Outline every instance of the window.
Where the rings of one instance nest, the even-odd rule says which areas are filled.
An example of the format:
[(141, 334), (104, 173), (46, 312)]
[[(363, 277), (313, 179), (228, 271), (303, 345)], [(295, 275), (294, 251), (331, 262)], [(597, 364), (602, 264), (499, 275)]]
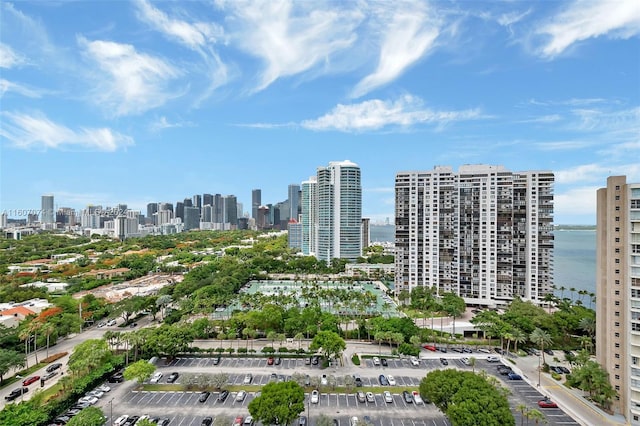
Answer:
[(618, 237), (616, 237), (615, 240), (616, 243), (619, 243), (620, 242), (620, 238)]
[(615, 335), (616, 338), (619, 338), (620, 337), (620, 333), (618, 332), (616, 332)]
[(615, 306), (619, 306), (620, 305), (620, 301), (615, 301)]
[(617, 359), (620, 359), (620, 354), (617, 353), (613, 356)]
[(616, 258), (615, 261), (616, 264), (619, 264), (620, 263), (620, 259), (618, 258)]
[(615, 379), (618, 380), (620, 379), (620, 375), (615, 375)]
[(615, 348), (619, 348), (620, 346), (620, 344), (619, 343), (615, 343)]
[(620, 325), (620, 323), (619, 322), (615, 322), (614, 325), (615, 327), (619, 327)]
[(620, 369), (620, 365), (619, 364), (615, 364), (615, 369)]
[(620, 291), (619, 290), (615, 290), (615, 295), (618, 296), (620, 295)]

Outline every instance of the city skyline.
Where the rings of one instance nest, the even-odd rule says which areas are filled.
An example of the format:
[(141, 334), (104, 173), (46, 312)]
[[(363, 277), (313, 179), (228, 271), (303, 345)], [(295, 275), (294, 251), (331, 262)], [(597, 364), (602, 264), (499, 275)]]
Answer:
[(0, 4), (0, 96), (3, 105), (0, 114), (0, 211), (39, 209), (42, 194), (55, 194), (57, 206), (81, 209), (89, 205), (125, 205), (143, 212), (149, 202), (177, 202), (187, 194), (214, 192), (235, 195), (251, 213), (251, 189), (260, 188), (263, 200), (286, 200), (288, 185), (302, 183), (317, 165), (348, 158), (362, 168), (362, 214), (376, 224), (394, 216), (394, 176), (400, 172), (431, 169), (437, 165), (499, 164), (511, 170), (551, 170), (555, 176), (555, 224), (596, 224), (596, 191), (608, 175), (626, 175), (630, 181), (639, 181), (640, 84), (638, 71), (640, 6), (636, 1), (506, 2), (328, 2), (170, 3), (139, 0), (130, 2), (7, 2)]

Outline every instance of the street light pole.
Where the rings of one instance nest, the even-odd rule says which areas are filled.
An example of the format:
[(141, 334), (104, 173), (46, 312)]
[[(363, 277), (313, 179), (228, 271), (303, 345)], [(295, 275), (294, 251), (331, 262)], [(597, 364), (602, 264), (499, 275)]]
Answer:
[(538, 382), (537, 387), (540, 387), (541, 375), (541, 358), (539, 354), (538, 357)]

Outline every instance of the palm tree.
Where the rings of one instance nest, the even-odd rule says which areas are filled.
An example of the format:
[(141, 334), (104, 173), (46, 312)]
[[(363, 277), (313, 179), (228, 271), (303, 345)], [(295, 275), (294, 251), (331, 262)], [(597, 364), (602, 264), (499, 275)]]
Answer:
[(549, 345), (552, 343), (552, 339), (551, 335), (547, 332), (539, 328), (535, 328), (530, 335), (530, 340), (535, 344), (539, 346), (542, 353), (543, 364), (546, 364), (544, 348), (545, 348), (545, 345)]
[(572, 302), (574, 298), (574, 293), (576, 293), (576, 291), (577, 291), (575, 287), (571, 287), (569, 290), (571, 293), (571, 298)]
[(520, 343), (524, 343), (527, 341), (528, 337), (526, 333), (516, 327), (512, 332), (513, 339), (515, 344), (514, 352), (517, 353), (518, 351), (518, 344)]
[(521, 418), (521, 426), (523, 426), (524, 425), (525, 413), (527, 413), (529, 409), (528, 408), (525, 404), (520, 404), (516, 407), (516, 411), (520, 412), (522, 417)]
[(469, 365), (472, 366), (472, 372), (475, 373), (476, 358), (472, 356), (470, 357), (469, 358)]
[(42, 325), (42, 330), (46, 336), (46, 355), (47, 359), (49, 356), (48, 349), (49, 351), (50, 341), (50, 336), (56, 328), (52, 325), (54, 324), (46, 323)]
[(561, 297), (559, 298), (564, 299), (564, 292), (566, 289), (566, 287), (565, 286), (560, 286), (562, 287), (559, 287), (560, 292), (561, 290)]
[(534, 420), (536, 425), (537, 425), (541, 422), (544, 424), (548, 423), (545, 417), (542, 412), (537, 409), (532, 409), (527, 412), (527, 425), (529, 419), (533, 419)]
[(588, 295), (589, 295), (589, 309), (592, 309), (592, 304), (595, 303), (596, 299), (596, 297), (595, 293), (590, 292)]
[(543, 300), (546, 302), (547, 302), (548, 308), (548, 313), (551, 314), (552, 302), (554, 302), (556, 298), (553, 293), (546, 293)]
[(593, 317), (584, 317), (580, 319), (579, 324), (579, 328), (586, 332), (591, 338), (595, 335), (595, 329), (596, 325), (595, 320)]
[(31, 336), (30, 330), (27, 328), (22, 329), (19, 334), (19, 339), (25, 342), (25, 367), (28, 368), (28, 354), (29, 344)]

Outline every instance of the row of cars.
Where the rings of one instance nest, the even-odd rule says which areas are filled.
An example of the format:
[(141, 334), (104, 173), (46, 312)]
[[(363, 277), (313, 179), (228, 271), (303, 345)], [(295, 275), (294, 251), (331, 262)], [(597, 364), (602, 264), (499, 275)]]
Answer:
[(26, 394), (29, 390), (28, 386), (36, 382), (40, 381), (43, 383), (48, 380), (54, 377), (58, 374), (58, 370), (62, 367), (62, 363), (56, 363), (49, 365), (46, 369), (46, 374), (42, 376), (36, 375), (25, 378), (22, 382), (22, 387), (12, 390), (5, 398), (6, 401), (12, 401), (16, 399), (22, 395)]
[[(425, 403), (425, 400), (421, 397), (418, 391), (414, 391), (410, 392), (406, 390), (402, 392), (402, 396), (405, 403), (414, 403), (417, 405), (421, 405)], [(375, 397), (372, 392), (368, 392), (358, 391), (356, 394), (356, 398), (361, 404), (366, 402), (371, 403), (375, 403)], [(393, 398), (392, 394), (388, 391), (384, 391), (382, 394), (383, 400), (387, 403), (393, 403)], [(313, 398), (313, 392), (311, 401), (312, 403), (317, 403), (317, 397), (315, 402)], [(426, 401), (428, 403), (431, 401)]]
[[(232, 424), (234, 426), (253, 426), (254, 422), (253, 418), (250, 415), (246, 417), (240, 416), (236, 416)], [(206, 417), (201, 421), (201, 426), (211, 426), (213, 422), (213, 418), (211, 417)]]
[(507, 376), (509, 380), (522, 380), (522, 376), (514, 372), (512, 368), (503, 364), (501, 364), (497, 366), (497, 370), (500, 375)]
[(170, 423), (170, 419), (167, 418), (151, 417), (148, 415), (138, 416), (134, 415), (132, 416), (126, 415), (122, 415), (116, 419), (113, 423), (114, 426), (134, 426), (142, 423), (145, 419), (150, 421), (158, 426), (166, 426)]
[(62, 426), (67, 424), (70, 420), (84, 409), (97, 403), (99, 399), (103, 397), (105, 393), (110, 392), (111, 389), (108, 385), (104, 384), (89, 392), (78, 400), (77, 403), (64, 413), (56, 418), (54, 420), (49, 426)]

